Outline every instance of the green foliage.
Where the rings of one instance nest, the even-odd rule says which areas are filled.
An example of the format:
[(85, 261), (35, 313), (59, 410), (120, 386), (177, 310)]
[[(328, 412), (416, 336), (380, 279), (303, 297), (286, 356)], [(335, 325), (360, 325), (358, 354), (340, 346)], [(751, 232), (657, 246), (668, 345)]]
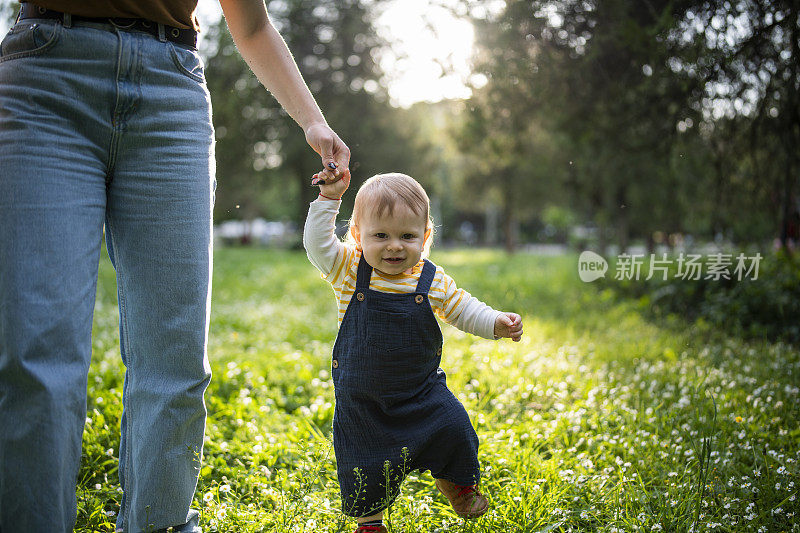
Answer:
[(464, 192), (463, 209), (478, 213), (492, 206), (500, 210), (506, 249), (511, 252), (517, 244), (517, 223), (530, 220), (548, 203), (562, 203), (567, 200), (561, 187), (568, 169), (566, 157), (559, 144), (563, 139), (560, 131), (553, 127), (550, 96), (538, 76), (540, 69), (550, 69), (549, 59), (528, 37), (542, 30), (544, 22), (534, 16), (535, 7), (529, 2), (507, 2), (504, 10), (496, 18), (475, 19), (477, 49), (474, 58), (474, 73), (486, 80), (486, 84), (473, 86), (473, 96), (465, 104), (462, 119), (454, 124), (455, 135), (467, 164), (462, 169), (459, 185)]
[[(382, 2), (293, 0), (268, 2), (270, 17), (286, 41), (303, 76), (330, 124), (352, 151), (353, 189), (373, 174), (391, 171), (405, 172), (426, 179), (431, 168), (429, 139), (414, 113), (394, 108), (389, 104), (377, 58), (383, 44), (372, 26), (372, 11)], [(215, 220), (232, 218), (251, 219), (257, 216), (301, 222), (318, 189), (309, 186), (311, 175), (321, 169), (321, 159), (307, 144), (302, 131), (258, 81), (238, 54), (223, 20), (210, 32), (214, 43), (206, 70), (214, 111), (218, 183)], [(353, 196), (347, 195), (345, 210), (350, 210)]]
[[(651, 241), (655, 233), (688, 234), (702, 240), (721, 236), (732, 242), (762, 244), (775, 237), (788, 241), (792, 216), (796, 216), (800, 167), (800, 45), (800, 8), (795, 0), (756, 1), (654, 0), (646, 2), (563, 0), (484, 2), (464, 0), (453, 5), (454, 12), (468, 17), (476, 25), (472, 99), (396, 109), (389, 105), (380, 58), (389, 50), (374, 28), (374, 18), (387, 0), (280, 0), (266, 2), (272, 18), (285, 37), (307, 82), (332, 126), (352, 148), (353, 188), (376, 172), (401, 171), (417, 177), (431, 193), (445, 237), (458, 226), (447, 221), (468, 217), (473, 221), (488, 210), (498, 215), (509, 251), (518, 243), (521, 225), (539, 226), (546, 205), (571, 210), (581, 224), (595, 227), (601, 249), (613, 238), (624, 248), (633, 239)], [(218, 184), (215, 219), (263, 217), (300, 223), (316, 190), (307, 183), (321, 162), (306, 144), (299, 129), (248, 70), (222, 22), (207, 30), (206, 71), (213, 105), (217, 142)], [(18, 4), (0, 0), (0, 20), (10, 21)], [(349, 213), (353, 196), (347, 195), (342, 213)]]
[(546, 201), (576, 210), (584, 223), (597, 226), (601, 249), (612, 236), (624, 250), (632, 237), (650, 240), (655, 232), (690, 233), (706, 238), (721, 235), (739, 242), (760, 243), (779, 232), (785, 242), (790, 219), (797, 208), (800, 130), (799, 114), (800, 50), (797, 44), (800, 10), (795, 2), (722, 2), (657, 0), (645, 2), (565, 0), (561, 2), (512, 0), (494, 8), (464, 0), (476, 25), (475, 71), (487, 83), (478, 85), (467, 105), (461, 132), (464, 153), (481, 162), (467, 176), (468, 185), (503, 207), (503, 218), (529, 216)]
[[(604, 284), (619, 292), (622, 297), (636, 299), (639, 307), (643, 312), (660, 317), (675, 315), (691, 322), (695, 322), (699, 327), (717, 330), (724, 334), (775, 342), (780, 340), (800, 345), (800, 266), (795, 258), (784, 253), (768, 255), (760, 262), (757, 279), (752, 279), (753, 275), (743, 276), (741, 280), (732, 274), (729, 279), (715, 279), (703, 276), (699, 279), (684, 279), (676, 274), (677, 261), (673, 261), (665, 279), (661, 273), (648, 280), (624, 280), (610, 279)], [(648, 268), (644, 264), (642, 272)]]
[[(493, 505), (489, 513), (473, 523), (458, 519), (435, 489), (429, 474), (411, 473), (388, 516), (392, 531), (551, 532), (674, 531), (791, 531), (797, 518), (800, 400), (800, 350), (780, 343), (740, 341), (699, 328), (687, 330), (675, 319), (659, 326), (642, 317), (638, 303), (619, 300), (611, 290), (581, 283), (575, 274), (577, 257), (508, 256), (489, 250), (437, 251), (432, 258), (474, 295), (497, 307), (523, 314), (526, 335), (520, 343), (479, 339), (445, 326), (443, 365), (451, 388), (469, 411), (481, 441), (482, 487)], [(194, 505), (201, 510), (204, 531), (239, 532), (352, 531), (355, 525), (341, 513), (330, 438), (334, 399), (330, 375), (330, 352), (336, 332), (336, 310), (331, 290), (300, 252), (224, 249), (217, 251), (209, 352), (214, 376), (206, 396), (209, 413), (200, 479)], [(89, 386), (89, 411), (78, 490), (79, 512), (77, 531), (112, 531), (120, 498), (116, 468), (122, 371), (118, 350), (113, 271), (106, 260), (101, 265)]]

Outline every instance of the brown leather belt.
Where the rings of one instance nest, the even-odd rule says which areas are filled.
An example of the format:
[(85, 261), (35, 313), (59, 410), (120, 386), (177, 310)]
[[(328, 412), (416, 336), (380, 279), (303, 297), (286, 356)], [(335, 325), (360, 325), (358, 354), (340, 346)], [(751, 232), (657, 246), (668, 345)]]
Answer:
[(81, 22), (110, 23), (120, 29), (141, 31), (163, 39), (195, 49), (197, 44), (197, 32), (191, 29), (183, 29), (154, 22), (146, 19), (138, 18), (104, 17), (91, 17), (72, 15), (44, 8), (28, 2), (23, 2), (16, 20), (33, 19), (53, 19), (65, 22)]

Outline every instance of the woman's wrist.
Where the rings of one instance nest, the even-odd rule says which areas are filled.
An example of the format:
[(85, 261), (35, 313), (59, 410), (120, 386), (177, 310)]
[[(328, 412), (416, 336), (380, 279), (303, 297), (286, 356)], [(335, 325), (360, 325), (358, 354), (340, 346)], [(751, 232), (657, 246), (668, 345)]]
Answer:
[(308, 133), (312, 128), (321, 127), (327, 129), (331, 129), (321, 112), (317, 106), (316, 111), (319, 113), (315, 113), (313, 109), (309, 114), (313, 116), (309, 119), (308, 119), (306, 124), (299, 124), (303, 130), (304, 134), (308, 135)]

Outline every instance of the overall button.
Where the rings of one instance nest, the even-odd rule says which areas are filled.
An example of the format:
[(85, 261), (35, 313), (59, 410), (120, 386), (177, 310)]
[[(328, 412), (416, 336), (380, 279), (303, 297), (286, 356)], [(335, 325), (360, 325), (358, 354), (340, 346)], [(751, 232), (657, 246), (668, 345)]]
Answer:
[(332, 364), (333, 369), (338, 368), (338, 360), (334, 359), (333, 359)]
[(422, 303), (423, 299), (423, 296), (421, 295), (416, 295), (415, 298), (415, 302), (418, 304)]
[(363, 293), (359, 292), (356, 296), (358, 301), (364, 301), (364, 297), (365, 298)]
[(438, 348), (437, 352), (437, 356), (441, 356), (442, 354), (442, 348), (440, 348), (442, 347)]

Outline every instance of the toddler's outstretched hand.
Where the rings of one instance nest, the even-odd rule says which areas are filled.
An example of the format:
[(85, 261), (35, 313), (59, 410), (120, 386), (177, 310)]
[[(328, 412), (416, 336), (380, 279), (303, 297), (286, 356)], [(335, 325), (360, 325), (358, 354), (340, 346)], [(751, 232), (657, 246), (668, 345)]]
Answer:
[(330, 173), (330, 171), (320, 171), (312, 176), (312, 185), (317, 185), (320, 189), (320, 194), (328, 198), (337, 199), (342, 196), (349, 186), (351, 177), (349, 169), (346, 169), (338, 180), (333, 182), (324, 182)]
[(494, 336), (498, 338), (510, 338), (515, 342), (519, 342), (523, 333), (523, 328), (521, 316), (515, 313), (503, 312), (496, 319), (494, 327)]

